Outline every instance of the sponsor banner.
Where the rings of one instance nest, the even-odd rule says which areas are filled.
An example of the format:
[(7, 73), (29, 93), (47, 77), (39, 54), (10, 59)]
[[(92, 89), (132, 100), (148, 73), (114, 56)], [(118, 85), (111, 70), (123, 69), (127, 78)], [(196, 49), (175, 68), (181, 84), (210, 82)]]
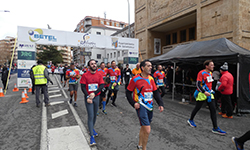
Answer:
[(31, 79), (29, 78), (17, 78), (17, 86), (20, 87), (28, 87), (30, 83), (32, 85)]
[(128, 54), (129, 57), (138, 57), (138, 51), (129, 51)]
[(18, 69), (18, 78), (30, 78), (30, 72), (29, 74), (30, 70), (31, 69)]
[(32, 51), (36, 51), (36, 47), (35, 43), (29, 42), (30, 43), (22, 42), (18, 41), (17, 47), (18, 45), (18, 50)]
[(36, 52), (26, 51), (18, 51), (18, 59), (21, 60), (35, 60), (36, 58)]
[(18, 26), (18, 39), (19, 41), (28, 42), (39, 44), (44, 44), (49, 45), (47, 44), (57, 45), (79, 47), (90, 47), (103, 48), (109, 49), (130, 50), (134, 50), (138, 51), (138, 39), (130, 38), (115, 37), (111, 36), (95, 35), (91, 35), (87, 33), (68, 32), (64, 31), (60, 31), (48, 29), (32, 28), (28, 27), (24, 27)]
[(17, 60), (17, 65), (18, 69), (32, 69), (30, 68), (34, 65), (36, 65), (36, 61), (34, 60)]
[(161, 39), (157, 38), (154, 38), (154, 54), (161, 54)]

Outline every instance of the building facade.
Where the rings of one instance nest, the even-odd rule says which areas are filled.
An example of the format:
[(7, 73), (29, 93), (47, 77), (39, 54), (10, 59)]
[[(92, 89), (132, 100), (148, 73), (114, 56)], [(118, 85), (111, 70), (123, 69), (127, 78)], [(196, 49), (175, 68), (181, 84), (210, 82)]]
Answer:
[(139, 39), (139, 47), (141, 56), (143, 60), (160, 55), (167, 52), (180, 44), (187, 44), (196, 41), (200, 41), (216, 39), (224, 37), (244, 48), (250, 50), (250, 8), (250, 0), (135, 0), (135, 37)]
[(63, 60), (62, 64), (70, 64), (72, 60), (71, 49), (71, 47), (63, 46), (65, 47), (59, 46), (58, 45), (57, 50), (61, 51), (62, 56)]
[(8, 36), (4, 39), (0, 40), (0, 54), (1, 52), (0, 59), (0, 65), (6, 65), (10, 63), (13, 51), (14, 48), (13, 64), (16, 64), (17, 62), (17, 52), (16, 50), (17, 48), (14, 49), (15, 42), (15, 38), (13, 37)]

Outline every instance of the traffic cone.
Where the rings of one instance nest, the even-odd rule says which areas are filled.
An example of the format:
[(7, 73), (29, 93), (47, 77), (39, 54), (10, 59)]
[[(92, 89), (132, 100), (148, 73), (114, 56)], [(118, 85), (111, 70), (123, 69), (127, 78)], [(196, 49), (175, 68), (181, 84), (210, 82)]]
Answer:
[(29, 84), (29, 88), (28, 92), (32, 92), (32, 86), (33, 85)]
[(24, 92), (22, 92), (22, 98), (20, 104), (29, 102), (26, 98)]
[(4, 97), (4, 94), (2, 88), (0, 88), (0, 97)]
[(26, 88), (24, 88), (24, 93), (26, 98), (29, 98), (27, 94)]
[(19, 90), (16, 85), (15, 83), (13, 91), (14, 92), (20, 91)]

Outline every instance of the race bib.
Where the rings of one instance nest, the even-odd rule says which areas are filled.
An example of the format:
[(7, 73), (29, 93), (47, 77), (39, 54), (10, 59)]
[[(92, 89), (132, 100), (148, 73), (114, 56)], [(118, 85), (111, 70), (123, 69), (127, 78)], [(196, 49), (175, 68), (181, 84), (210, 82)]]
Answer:
[(144, 100), (147, 101), (152, 101), (153, 97), (153, 92), (144, 92)]
[(70, 76), (76, 75), (75, 74), (75, 72), (73, 70), (71, 73), (70, 71)]
[(116, 76), (110, 76), (110, 78), (112, 81), (116, 79)]
[(96, 91), (98, 87), (98, 84), (88, 84), (88, 91)]
[(163, 79), (159, 79), (159, 83), (163, 83)]
[(207, 78), (207, 82), (213, 82), (214, 80), (213, 81), (212, 76), (208, 76)]
[(126, 72), (126, 75), (130, 75), (130, 72)]

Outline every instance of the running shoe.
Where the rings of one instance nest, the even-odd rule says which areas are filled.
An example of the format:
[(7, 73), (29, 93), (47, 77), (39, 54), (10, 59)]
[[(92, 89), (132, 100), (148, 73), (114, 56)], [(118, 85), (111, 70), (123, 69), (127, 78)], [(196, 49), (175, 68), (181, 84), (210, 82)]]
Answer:
[(142, 150), (143, 149), (142, 146), (137, 146), (137, 150)]
[(111, 103), (111, 106), (117, 107), (118, 106), (114, 103)]
[(96, 144), (95, 140), (93, 136), (91, 136), (90, 139), (90, 146), (95, 146)]
[(219, 112), (218, 114), (220, 115), (224, 115), (226, 113)]
[(72, 99), (70, 99), (69, 103), (70, 101), (70, 105), (72, 103)]
[(214, 129), (213, 127), (212, 131), (213, 133), (221, 135), (225, 135), (226, 133), (226, 132), (222, 130), (218, 127), (216, 128), (218, 129)]
[(93, 128), (93, 135), (94, 137), (98, 137), (98, 133), (96, 133), (96, 132)]
[(236, 140), (235, 137), (231, 137), (233, 138), (231, 139), (236, 148), (236, 150), (244, 150), (242, 146), (242, 149), (238, 147), (240, 146)]
[(232, 119), (234, 117), (232, 116), (228, 116), (225, 114), (223, 114), (222, 117), (224, 118), (228, 118)]
[(77, 104), (78, 103), (74, 103), (73, 107), (74, 105), (74, 107), (78, 107)]
[(99, 114), (99, 112), (97, 112), (97, 117)]
[(192, 127), (196, 127), (196, 125), (193, 120), (189, 120), (191, 119), (187, 120), (187, 123)]
[(102, 113), (106, 115), (107, 115), (107, 114), (106, 110), (102, 110)]

